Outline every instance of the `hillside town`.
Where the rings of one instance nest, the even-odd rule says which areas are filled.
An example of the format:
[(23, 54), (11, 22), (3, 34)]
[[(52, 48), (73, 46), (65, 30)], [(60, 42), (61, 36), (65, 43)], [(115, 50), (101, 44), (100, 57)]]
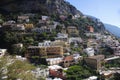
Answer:
[[(82, 35), (86, 36), (84, 38), (80, 36), (81, 33), (77, 26), (71, 25), (67, 26), (63, 23), (58, 21), (54, 21), (51, 17), (46, 15), (42, 15), (37, 19), (33, 21), (35, 14), (21, 14), (23, 15), (18, 15), (16, 20), (9, 19), (5, 21), (3, 21), (1, 17), (0, 21), (1, 25), (0, 24), (1, 41), (3, 41), (4, 42), (0, 42), (1, 47), (0, 52), (0, 64), (1, 62), (0, 69), (0, 74), (1, 80), (9, 80), (10, 78), (14, 78), (10, 80), (82, 80), (110, 80), (116, 74), (120, 74), (120, 42), (114, 35), (110, 34), (106, 29), (103, 34), (103, 32), (96, 32), (94, 27), (90, 25), (87, 25), (87, 27), (85, 31)], [(8, 74), (9, 72), (9, 68), (11, 67), (7, 68), (7, 67), (12, 65), (13, 64), (17, 66), (15, 62), (19, 64), (19, 60), (20, 61), (24, 64), (28, 64), (28, 63), (35, 67), (36, 68), (25, 70), (25, 73), (31, 73), (27, 76), (31, 75), (35, 77), (30, 79), (19, 78), (11, 77), (12, 76)], [(14, 66), (12, 70), (16, 73), (20, 75), (21, 75), (22, 71), (18, 68)], [(68, 17), (60, 14), (59, 18), (61, 21), (65, 21)], [(71, 17), (72, 21), (76, 19), (81, 18), (81, 17), (80, 15), (76, 15)], [(6, 63), (2, 63), (2, 59), (6, 59)], [(81, 69), (81, 73), (77, 70), (77, 67)], [(86, 18), (86, 16), (82, 16), (83, 17), (82, 18)], [(76, 76), (79, 74), (81, 76)], [(72, 74), (74, 73), (75, 75)]]

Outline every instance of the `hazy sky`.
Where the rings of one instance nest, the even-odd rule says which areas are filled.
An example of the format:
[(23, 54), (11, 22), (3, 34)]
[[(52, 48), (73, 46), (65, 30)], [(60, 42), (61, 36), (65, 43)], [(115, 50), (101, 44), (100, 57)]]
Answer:
[(73, 5), (79, 10), (83, 13), (89, 15), (94, 16), (100, 19), (102, 22), (107, 23), (118, 26), (119, 28), (120, 26), (120, 0), (65, 0), (69, 2)]

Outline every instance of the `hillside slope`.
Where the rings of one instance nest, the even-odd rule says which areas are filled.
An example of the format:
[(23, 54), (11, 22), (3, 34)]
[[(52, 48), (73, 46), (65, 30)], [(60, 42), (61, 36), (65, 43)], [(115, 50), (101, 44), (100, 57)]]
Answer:
[[(59, 18), (60, 15), (65, 15), (70, 18), (62, 22), (63, 24), (64, 22), (65, 26), (72, 26), (70, 25), (78, 27), (80, 31), (84, 32), (82, 33), (86, 32), (87, 27), (89, 26), (93, 26), (95, 31), (95, 32), (99, 32), (103, 33), (104, 31), (104, 25), (102, 24), (103, 23), (97, 20), (99, 19), (88, 16), (85, 18), (83, 17), (87, 15), (85, 15), (79, 11), (72, 5), (68, 2), (65, 1), (67, 0), (1, 0), (0, 5), (0, 13), (5, 13), (3, 14), (10, 13), (36, 13), (42, 15), (47, 15), (52, 17), (50, 18), (56, 17), (54, 18)], [(74, 16), (77, 15), (81, 17), (77, 20), (69, 20), (73, 18), (71, 17)], [(59, 21), (59, 19), (56, 20)]]

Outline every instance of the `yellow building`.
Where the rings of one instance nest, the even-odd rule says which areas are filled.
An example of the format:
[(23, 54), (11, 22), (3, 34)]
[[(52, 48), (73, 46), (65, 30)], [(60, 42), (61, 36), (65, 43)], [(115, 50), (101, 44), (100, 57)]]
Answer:
[(56, 57), (63, 56), (63, 47), (57, 46), (53, 46), (49, 47), (46, 47), (46, 52), (48, 57)]
[(27, 53), (26, 57), (29, 58), (33, 56), (46, 57), (52, 57), (50, 58), (54, 57), (58, 57), (63, 56), (63, 47), (57, 46), (41, 47), (37, 46), (30, 46), (29, 48), (28, 46)]
[(46, 49), (47, 48), (35, 46), (30, 46), (29, 48), (28, 46), (27, 53), (26, 52), (27, 56), (26, 57), (30, 58), (32, 56), (39, 56), (40, 57), (47, 56)]
[(34, 28), (34, 25), (32, 24), (24, 24), (25, 28), (26, 29), (30, 29)]
[(54, 42), (51, 42), (51, 46), (61, 46), (65, 48), (67, 47), (68, 49), (70, 46), (71, 45), (67, 42), (59, 40), (55, 40)]

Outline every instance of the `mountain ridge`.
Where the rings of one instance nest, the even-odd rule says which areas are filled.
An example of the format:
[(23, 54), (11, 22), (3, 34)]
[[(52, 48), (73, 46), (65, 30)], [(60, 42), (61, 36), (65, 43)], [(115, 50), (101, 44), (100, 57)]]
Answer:
[(107, 30), (116, 36), (120, 38), (120, 28), (114, 25), (109, 24), (105, 23), (104, 24), (104, 25), (106, 29)]
[(15, 0), (1, 0), (0, 6), (0, 10), (8, 12), (14, 12), (12, 13), (17, 12), (36, 12), (41, 13), (46, 12), (48, 15), (48, 13), (53, 14), (64, 14), (69, 15), (67, 14), (77, 15), (75, 14), (84, 15), (79, 11), (73, 6), (68, 2), (67, 2), (64, 0), (51, 0), (53, 1), (49, 0), (28, 0), (30, 1), (26, 0), (19, 0), (21, 1)]

